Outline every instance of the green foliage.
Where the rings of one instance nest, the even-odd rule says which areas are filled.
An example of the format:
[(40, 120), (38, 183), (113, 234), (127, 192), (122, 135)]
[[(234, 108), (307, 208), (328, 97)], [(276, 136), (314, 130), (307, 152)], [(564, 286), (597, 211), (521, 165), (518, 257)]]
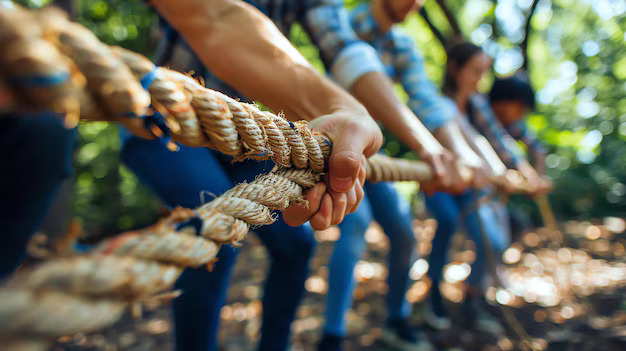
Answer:
[(74, 192), (73, 211), (74, 215), (80, 218), (87, 231), (94, 238), (153, 223), (158, 217), (157, 213), (159, 203), (151, 192), (140, 184), (134, 174), (121, 164), (119, 155), (120, 147), (118, 127), (102, 122), (84, 123), (79, 126), (79, 146), (74, 158), (75, 183)]

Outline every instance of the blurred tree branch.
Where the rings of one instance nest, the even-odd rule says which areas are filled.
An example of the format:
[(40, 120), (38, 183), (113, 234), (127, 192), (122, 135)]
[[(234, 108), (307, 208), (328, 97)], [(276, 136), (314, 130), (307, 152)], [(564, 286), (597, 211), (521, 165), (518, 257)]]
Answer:
[(491, 24), (492, 28), (492, 34), (494, 38), (497, 38), (499, 35), (498, 28), (497, 30), (498, 25), (497, 21), (497, 17), (495, 13), (495, 8), (496, 8), (498, 4), (498, 0), (492, 0), (493, 5), (493, 11)]
[(520, 46), (522, 52), (523, 60), (522, 68), (524, 71), (528, 71), (528, 45), (529, 35), (531, 31), (531, 21), (540, 0), (534, 0), (529, 11), (526, 21), (524, 31), (524, 38)]
[(463, 34), (460, 28), (460, 26), (456, 18), (446, 3), (445, 0), (437, 0), (438, 5), (439, 5), (448, 21), (453, 32), (452, 39), (456, 39), (464, 37), (463, 36)]
[(447, 41), (443, 34), (441, 32), (434, 24), (430, 18), (427, 11), (423, 5), (419, 13), (425, 21), (435, 36), (445, 48), (447, 45)]

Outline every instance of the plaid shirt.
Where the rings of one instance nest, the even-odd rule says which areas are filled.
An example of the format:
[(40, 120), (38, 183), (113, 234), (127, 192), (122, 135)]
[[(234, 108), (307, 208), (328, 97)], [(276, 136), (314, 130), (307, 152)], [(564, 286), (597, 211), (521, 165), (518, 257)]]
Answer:
[[(353, 9), (350, 13), (350, 20), (355, 32), (363, 39), (375, 48), (385, 68), (386, 73), (396, 82), (400, 83), (407, 94), (409, 98), (408, 104), (411, 109), (421, 120), (428, 129), (432, 131), (460, 115), (455, 103), (449, 99), (440, 95), (437, 89), (429, 78), (425, 70), (424, 61), (416, 45), (410, 37), (394, 27), (386, 33), (381, 32), (371, 12), (371, 6), (367, 3)], [(476, 95), (471, 101), (475, 109), (467, 121), (471, 123), (477, 131), (486, 137), (504, 163), (509, 167), (514, 168), (521, 160), (514, 141), (495, 118), (487, 101)]]
[(394, 27), (386, 33), (381, 32), (371, 12), (371, 4), (363, 4), (350, 11), (350, 21), (354, 30), (358, 36), (375, 48), (384, 66), (386, 73), (396, 82), (400, 84), (408, 96), (408, 106), (427, 128), (432, 131), (458, 116), (458, 112), (455, 106), (447, 103), (444, 97), (439, 94), (438, 90), (427, 75), (423, 58), (418, 48), (412, 39), (398, 28)]
[(534, 165), (537, 165), (543, 162), (544, 157), (547, 152), (544, 147), (533, 132), (529, 130), (523, 120), (504, 126), (507, 131), (514, 139), (519, 141), (526, 145), (528, 157), (532, 160)]
[[(319, 48), (322, 60), (327, 70), (332, 73), (334, 79), (341, 85), (348, 88), (359, 78), (364, 74), (374, 71), (384, 72), (384, 70), (373, 48), (357, 37), (350, 25), (347, 12), (343, 6), (343, 0), (247, 0), (246, 2), (254, 6), (272, 20), (281, 32), (288, 37), (292, 25), (297, 22), (303, 27), (315, 45)], [(157, 57), (170, 56), (159, 64), (168, 64), (174, 69), (182, 71), (194, 71), (199, 75), (203, 76), (206, 86), (233, 96), (244, 98), (232, 88), (228, 86), (208, 71), (185, 42), (166, 23), (162, 22), (165, 34), (159, 45)]]
[(515, 168), (523, 159), (516, 145), (515, 141), (496, 118), (486, 98), (479, 94), (475, 94), (470, 98), (471, 112), (467, 117), (470, 122), (476, 129), (480, 133), (487, 139), (505, 165), (509, 168)]

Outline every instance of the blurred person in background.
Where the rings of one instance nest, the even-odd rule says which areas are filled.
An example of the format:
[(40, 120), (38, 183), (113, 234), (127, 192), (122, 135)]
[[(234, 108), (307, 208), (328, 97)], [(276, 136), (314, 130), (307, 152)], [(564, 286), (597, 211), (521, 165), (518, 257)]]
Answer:
[[(409, 204), (400, 197), (392, 184), (365, 182), (366, 199), (355, 213), (347, 216), (340, 226), (340, 239), (336, 242), (329, 264), (329, 285), (323, 334), (318, 346), (319, 351), (339, 350), (346, 333), (346, 315), (352, 304), (355, 285), (354, 270), (366, 247), (365, 232), (373, 218), (381, 225), (390, 242), (388, 286), (389, 290), (386, 297), (387, 313), (387, 323), (383, 329), (381, 340), (394, 348), (412, 350), (426, 350), (432, 348), (409, 322), (411, 309), (405, 295), (410, 283), (409, 272), (411, 266), (417, 257), (416, 242), (411, 224), (412, 218)], [(409, 97), (408, 107), (413, 116), (417, 116), (443, 146), (472, 169), (477, 176), (484, 174), (483, 180), (486, 176), (482, 159), (470, 148), (464, 138), (458, 122), (458, 111), (454, 106), (450, 106), (440, 94), (426, 73), (420, 50), (411, 39), (393, 24), (402, 22), (407, 15), (420, 9), (423, 1), (407, 0), (375, 0), (370, 3), (362, 4), (350, 11), (350, 23), (357, 36), (375, 49), (389, 79), (400, 84)], [(463, 191), (466, 185), (457, 175), (454, 191)], [(430, 184), (422, 184), (428, 190), (436, 189)]]
[(528, 157), (531, 161), (533, 166), (540, 175), (545, 175), (546, 167), (545, 162), (546, 154), (546, 150), (533, 132), (529, 130), (525, 123), (525, 117), (536, 109), (535, 93), (530, 84), (526, 81), (514, 76), (510, 77), (496, 78), (488, 95), (489, 102), (493, 113), (506, 130), (514, 139), (523, 143), (526, 148)]
[(0, 183), (5, 185), (1, 193), (0, 218), (0, 225), (3, 229), (2, 244), (0, 248), (0, 280), (11, 274), (26, 257), (26, 248), (31, 237), (40, 227), (64, 180), (71, 176), (73, 147), (76, 140), (76, 128), (67, 129), (60, 118), (53, 113), (45, 113), (34, 116), (24, 116), (0, 113), (0, 158), (3, 164), (3, 170), (0, 174)]
[[(528, 129), (524, 120), (527, 115), (536, 109), (535, 94), (529, 82), (518, 77), (513, 76), (502, 78), (496, 78), (488, 95), (490, 106), (495, 116), (511, 137), (524, 145), (528, 158), (541, 177), (539, 186), (538, 193), (544, 193), (552, 189), (552, 181), (545, 176), (546, 167), (545, 162), (546, 150), (533, 132)], [(508, 206), (499, 210), (506, 224), (510, 225), (512, 241), (514, 241), (533, 225), (527, 214), (515, 207)], [(503, 206), (497, 203), (493, 206)]]
[[(485, 191), (469, 191), (460, 195), (439, 192), (432, 196), (426, 196), (427, 209), (436, 217), (438, 225), (429, 259), (430, 268), (428, 274), (433, 283), (426, 311), (427, 320), (435, 327), (448, 327), (450, 323), (448, 314), (440, 288), (447, 259), (450, 240), (456, 231), (460, 216), (463, 216), (465, 230), (476, 246), (476, 258), (472, 265), (471, 273), (467, 281), (466, 297), (463, 305), (465, 324), (469, 327), (475, 327), (486, 332), (501, 332), (503, 328), (484, 310), (483, 289), (487, 267), (485, 248), (480, 228), (482, 224), (495, 257), (499, 257), (509, 244), (508, 228), (499, 220), (502, 216), (497, 208), (488, 203), (476, 204), (477, 200)], [(459, 120), (466, 139), (470, 145), (484, 160), (493, 176), (503, 176), (507, 169), (517, 169), (525, 178), (531, 189), (538, 189), (540, 182), (539, 175), (525, 159), (518, 154), (514, 147), (514, 142), (493, 115), (487, 99), (478, 93), (478, 84), (493, 62), (478, 46), (463, 41), (448, 48), (448, 60), (442, 90), (448, 98), (448, 103), (457, 109), (461, 116)]]

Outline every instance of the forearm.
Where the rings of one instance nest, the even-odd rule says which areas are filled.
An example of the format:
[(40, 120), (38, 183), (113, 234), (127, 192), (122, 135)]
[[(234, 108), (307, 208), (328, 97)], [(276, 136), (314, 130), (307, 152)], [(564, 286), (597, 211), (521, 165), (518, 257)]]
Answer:
[(483, 161), (481, 157), (468, 143), (462, 131), (457, 119), (447, 122), (433, 132), (433, 134), (440, 143), (446, 148), (453, 152), (461, 161), (470, 166), (474, 166), (475, 167), (481, 165)]
[(311, 120), (319, 116), (346, 109), (361, 109), (359, 103), (339, 87), (315, 71), (280, 32), (269, 19), (252, 7), (240, 1), (226, 0), (158, 0), (153, 2), (156, 8), (163, 16), (186, 40), (204, 63), (209, 68), (221, 79), (248, 97), (259, 101), (276, 111), (283, 111), (287, 118), (294, 120), (301, 119)]
[(427, 151), (433, 151), (442, 148), (442, 146), (406, 105), (395, 95), (391, 81), (385, 74), (378, 72), (371, 72), (362, 76), (352, 85), (351, 90), (353, 94), (367, 109), (372, 117), (382, 123), (384, 127), (394, 135), (409, 148), (419, 153)]
[(505, 173), (507, 168), (505, 164), (500, 159), (495, 151), (487, 139), (472, 128), (471, 127), (463, 128), (463, 133), (467, 142), (476, 153), (481, 156), (481, 157), (495, 175), (501, 175)]

